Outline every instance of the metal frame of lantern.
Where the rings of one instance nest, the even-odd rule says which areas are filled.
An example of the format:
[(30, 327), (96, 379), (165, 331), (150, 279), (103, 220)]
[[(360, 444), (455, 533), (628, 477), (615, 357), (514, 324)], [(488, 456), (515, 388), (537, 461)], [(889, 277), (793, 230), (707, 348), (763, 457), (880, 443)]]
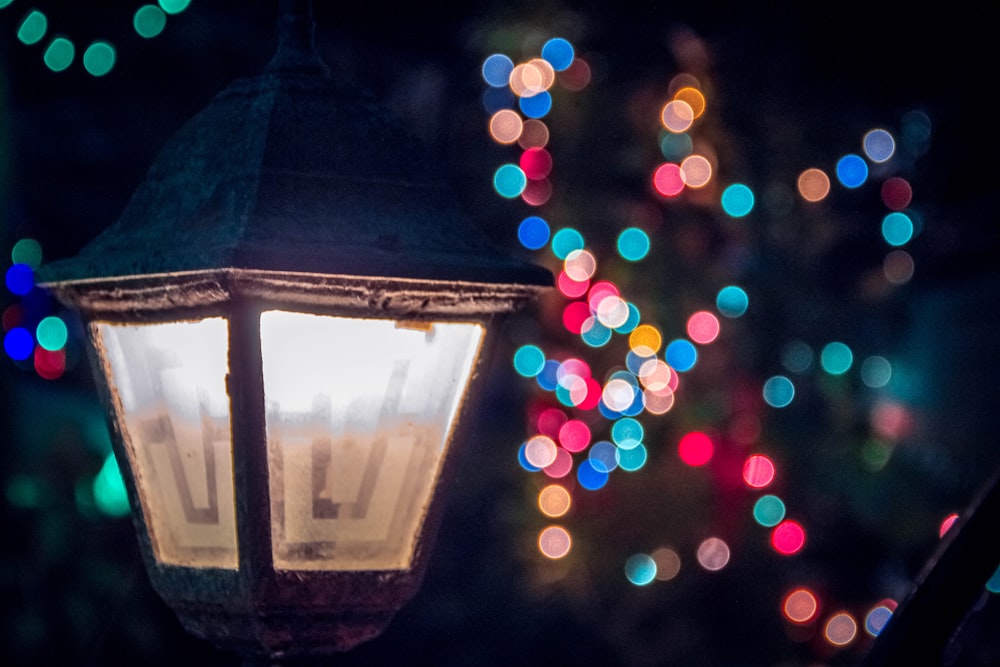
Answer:
[[(468, 437), (469, 382), (483, 365), (495, 317), (519, 309), (552, 282), (548, 271), (500, 253), (465, 221), (450, 190), (428, 168), (421, 147), (367, 95), (334, 81), (313, 48), (311, 3), (294, 0), (281, 4), (278, 51), (263, 75), (235, 82), (181, 129), (161, 153), (117, 222), (72, 258), (41, 267), (41, 283), (85, 321), (93, 365), (129, 496), (143, 557), (153, 586), (192, 634), (239, 654), (277, 659), (346, 650), (380, 633), (420, 585), (446, 495), (434, 490), (454, 472), (454, 442)], [(377, 336), (415, 340), (418, 351), (436, 345), (435, 361), (404, 360), (455, 385), (437, 397), (434, 427), (418, 411), (407, 415), (394, 408), (392, 425), (360, 445), (343, 434), (354, 403), (320, 404), (322, 419), (310, 417), (294, 455), (270, 400), (281, 393), (269, 384), (287, 361), (269, 362), (274, 344), (266, 324), (288, 316), (295, 336), (319, 323), (319, 336), (336, 347), (347, 330), (361, 347)], [(332, 462), (337, 446), (362, 463), (367, 499), (411, 492), (410, 501), (380, 502), (378, 530), (359, 528), (340, 513), (367, 520), (359, 504), (340, 502), (339, 488), (315, 474), (344, 475)], [(287, 388), (322, 370), (327, 390), (364, 373), (349, 353), (339, 352), (339, 366), (298, 355)], [(393, 556), (376, 558), (378, 538), (407, 523), (410, 532)], [(407, 476), (418, 445), (435, 455), (420, 465), (431, 477), (427, 493)], [(397, 442), (412, 449), (385, 476)], [(302, 527), (289, 511), (291, 503), (313, 513)], [(191, 529), (175, 539), (160, 515)], [(385, 379), (388, 352), (371, 352)], [(385, 417), (385, 397), (381, 408), (364, 403), (365, 414)], [(171, 489), (170, 500), (156, 501), (152, 489)], [(331, 432), (317, 445), (316, 419)], [(222, 538), (232, 521), (233, 550)], [(425, 389), (406, 386), (401, 391), (420, 397)], [(199, 501), (186, 480), (198, 478)], [(340, 409), (338, 427), (328, 413)], [(447, 338), (454, 329), (465, 338)]]

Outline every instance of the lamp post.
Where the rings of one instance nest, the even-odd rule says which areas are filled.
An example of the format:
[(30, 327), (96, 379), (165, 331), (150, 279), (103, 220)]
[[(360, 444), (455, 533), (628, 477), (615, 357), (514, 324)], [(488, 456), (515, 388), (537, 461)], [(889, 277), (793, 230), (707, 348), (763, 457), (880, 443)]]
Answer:
[(190, 633), (246, 656), (275, 660), (343, 651), (377, 635), (419, 586), (442, 509), (442, 493), (454, 463), (453, 448), (471, 434), (464, 412), (471, 382), (483, 362), (497, 317), (522, 307), (552, 280), (547, 270), (498, 253), (465, 219), (422, 148), (371, 97), (332, 78), (313, 47), (311, 3), (291, 0), (280, 5), (278, 51), (262, 75), (234, 82), (185, 125), (162, 151), (118, 220), (77, 255), (42, 267), (40, 282), (86, 324), (93, 366), (133, 510), (141, 550), (151, 582)]

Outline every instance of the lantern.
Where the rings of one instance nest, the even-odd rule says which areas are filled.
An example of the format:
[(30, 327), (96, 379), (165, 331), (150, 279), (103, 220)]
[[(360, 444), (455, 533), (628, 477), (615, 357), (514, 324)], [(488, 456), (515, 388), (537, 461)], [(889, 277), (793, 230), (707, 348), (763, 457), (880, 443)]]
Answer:
[(149, 578), (188, 631), (225, 649), (269, 659), (343, 651), (378, 634), (418, 588), (442, 509), (442, 487), (454, 466), (453, 449), (472, 434), (466, 419), (470, 384), (482, 367), (498, 317), (522, 307), (552, 281), (548, 271), (498, 252), (461, 214), (452, 190), (438, 177), (424, 150), (370, 95), (336, 80), (315, 52), (310, 3), (285, 2), (280, 13), (278, 51), (262, 75), (234, 82), (182, 128), (163, 150), (117, 221), (75, 256), (41, 267), (41, 283), (82, 318)]

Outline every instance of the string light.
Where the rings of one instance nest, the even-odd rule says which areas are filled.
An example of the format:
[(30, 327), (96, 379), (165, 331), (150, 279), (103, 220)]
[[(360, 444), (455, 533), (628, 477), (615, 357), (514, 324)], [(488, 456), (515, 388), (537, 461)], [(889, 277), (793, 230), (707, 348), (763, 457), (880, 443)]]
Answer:
[[(76, 62), (80, 62), (87, 73), (96, 78), (108, 75), (117, 64), (118, 52), (113, 41), (102, 38), (93, 41), (82, 50), (82, 57), (77, 57), (80, 48), (70, 35), (54, 34), (47, 42), (42, 52), (42, 61), (49, 70), (55, 73), (63, 72), (71, 68)], [(138, 7), (133, 14), (132, 24), (135, 32), (143, 38), (150, 39), (162, 34), (167, 24), (168, 17), (177, 16), (189, 8), (192, 0), (158, 0), (158, 4), (144, 4)], [(49, 16), (39, 9), (30, 9), (18, 24), (16, 37), (24, 46), (35, 46), (43, 43), (50, 32), (51, 22)], [(13, 5), (12, 0), (0, 0), (0, 11)]]

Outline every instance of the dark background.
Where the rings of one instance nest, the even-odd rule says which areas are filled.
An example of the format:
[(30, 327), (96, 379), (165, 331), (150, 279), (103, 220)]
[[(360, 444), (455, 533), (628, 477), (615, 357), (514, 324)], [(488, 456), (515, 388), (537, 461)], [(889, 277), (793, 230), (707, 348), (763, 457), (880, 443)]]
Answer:
[[(618, 276), (662, 319), (690, 310), (717, 279), (740, 280), (754, 296), (752, 310), (734, 329), (720, 356), (692, 375), (690, 399), (651, 427), (655, 465), (582, 500), (567, 522), (578, 542), (570, 558), (557, 564), (542, 562), (532, 544), (544, 522), (532, 505), (538, 483), (514, 463), (532, 405), (546, 398), (510, 368), (510, 353), (521, 343), (542, 340), (563, 351), (580, 350), (559, 333), (552, 297), (508, 324), (478, 412), (482, 434), (469, 444), (424, 587), (380, 638), (329, 663), (348, 665), (758, 665), (857, 664), (868, 646), (863, 638), (841, 652), (787, 630), (775, 602), (789, 584), (808, 580), (857, 616), (881, 597), (902, 598), (934, 547), (939, 520), (966, 505), (1000, 462), (995, 436), (998, 313), (995, 88), (999, 58), (986, 10), (889, 6), (725, 3), (448, 3), (383, 4), (317, 3), (317, 46), (334, 73), (369, 87), (402, 116), (440, 158), (474, 220), (513, 251), (516, 225), (528, 207), (498, 198), (489, 184), (493, 169), (516, 156), (487, 140), (479, 68), (484, 57), (499, 50), (518, 60), (533, 56), (547, 36), (567, 36), (595, 70), (591, 87), (557, 98), (552, 118), (557, 196), (550, 210), (602, 246), (637, 208), (659, 210), (654, 254), (640, 267), (618, 268)], [(28, 236), (41, 242), (47, 260), (69, 255), (116, 218), (163, 143), (232, 79), (260, 72), (273, 52), (275, 3), (196, 0), (156, 38), (143, 41), (130, 28), (137, 2), (14, 1), (0, 18), (0, 248)], [(4, 359), (0, 365), (5, 533), (0, 564), (3, 664), (235, 664), (235, 660), (187, 636), (148, 586), (129, 520), (105, 518), (88, 505), (81, 484), (99, 470), (108, 441), (85, 362), (48, 382)], [(900, 169), (912, 185), (925, 228), (909, 248), (917, 263), (913, 281), (893, 291), (869, 288), (886, 248), (865, 222), (884, 213), (871, 188), (808, 212), (760, 208), (746, 233), (700, 207), (662, 207), (647, 189), (648, 174), (655, 164), (655, 105), (686, 62), (677, 37), (687, 31), (700, 45), (721, 179), (765, 187), (859, 149), (860, 135), (872, 126), (897, 127), (906, 112), (925, 112), (934, 129), (928, 147)], [(779, 343), (790, 338), (821, 339), (849, 337), (861, 352), (886, 354), (907, 381), (891, 386), (915, 420), (887, 466), (875, 473), (859, 465), (872, 397), (861, 388), (817, 379), (789, 411), (759, 411), (763, 439), (788, 465), (787, 499), (811, 530), (808, 548), (793, 560), (775, 557), (723, 481), (707, 486), (671, 463), (671, 439), (682, 426), (713, 420), (743, 385), (756, 386), (779, 367)], [(723, 573), (700, 573), (690, 554), (678, 579), (638, 589), (621, 576), (626, 557), (666, 540), (695, 541), (703, 509), (742, 538), (739, 556)], [(16, 41), (16, 27), (30, 6), (46, 11), (52, 33), (67, 33), (79, 46), (104, 37), (118, 48), (118, 66), (99, 80), (75, 66), (59, 74), (44, 68), (40, 49)], [(997, 664), (997, 601), (987, 601), (951, 649), (955, 665)], [(11, 501), (10, 480), (26, 475), (37, 481), (41, 496), (31, 508)], [(745, 259), (734, 264), (726, 253), (735, 247)]]

